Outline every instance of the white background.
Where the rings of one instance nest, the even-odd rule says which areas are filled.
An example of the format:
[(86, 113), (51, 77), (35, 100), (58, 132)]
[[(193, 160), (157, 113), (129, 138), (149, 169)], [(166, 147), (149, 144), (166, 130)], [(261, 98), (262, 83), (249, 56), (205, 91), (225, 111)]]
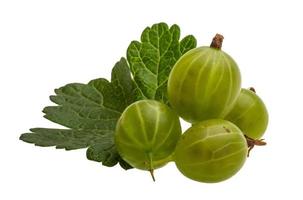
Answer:
[[(141, 0), (99, 1), (29, 0), (25, 1), (1, 0), (0, 5), (0, 118), (0, 156), (0, 199), (114, 199), (236, 199), (302, 199), (303, 166), (302, 162), (303, 126), (302, 112), (303, 92), (303, 52), (302, 7), (299, 1), (288, 0), (284, 1), (237, 1), (233, 0), (225, 1), (193, 1), (189, 0), (179, 1), (145, 1)], [(67, 151), (36, 147), (18, 140), (19, 135), (33, 127), (61, 127), (43, 118), (41, 111), (44, 106), (51, 105), (48, 96), (53, 94), (53, 89), (71, 82), (85, 83), (92, 79), (100, 77), (109, 78), (112, 66), (121, 56), (125, 56), (126, 49), (131, 40), (138, 39), (142, 31), (145, 27), (161, 21), (170, 24), (176, 23), (181, 27), (182, 35), (191, 34), (196, 36), (199, 45), (209, 45), (214, 33), (221, 33), (225, 36), (223, 50), (229, 53), (237, 62), (241, 69), (244, 87), (254, 86), (268, 107), (270, 118), (270, 123), (265, 136), (268, 143), (266, 147), (255, 148), (242, 170), (235, 176), (225, 182), (214, 184), (205, 184), (192, 181), (181, 175), (173, 163), (155, 171), (157, 180), (154, 184), (147, 172), (136, 170), (124, 171), (119, 167), (109, 168), (102, 166), (98, 163), (86, 160), (85, 150)]]

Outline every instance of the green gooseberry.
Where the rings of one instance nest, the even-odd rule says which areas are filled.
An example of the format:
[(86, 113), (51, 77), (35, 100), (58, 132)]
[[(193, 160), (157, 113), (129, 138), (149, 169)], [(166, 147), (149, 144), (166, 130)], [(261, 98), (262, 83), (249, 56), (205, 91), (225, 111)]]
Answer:
[(260, 146), (267, 144), (261, 138), (264, 134), (268, 125), (268, 112), (264, 103), (260, 97), (256, 93), (254, 87), (249, 89), (242, 89), (238, 98), (232, 110), (228, 114), (225, 119), (230, 121), (237, 125), (245, 135), (249, 148), (249, 153), (252, 148), (256, 145)]
[(150, 171), (153, 178), (153, 170), (158, 168), (164, 165), (171, 160), (171, 156), (174, 151), (177, 142), (182, 133), (179, 118), (175, 112), (166, 105), (154, 100), (140, 100), (128, 106), (119, 119), (117, 123), (115, 134), (115, 143), (118, 151), (122, 158), (132, 166), (139, 169)]
[(184, 54), (175, 64), (170, 73), (168, 81), (168, 98), (171, 105), (182, 118), (190, 123), (194, 123), (205, 120), (216, 118), (223, 118), (232, 108), (240, 92), (241, 86), (241, 78), (240, 71), (235, 61), (228, 54), (221, 50), (223, 39), (222, 35), (217, 34), (214, 38), (212, 43), (209, 48), (205, 46), (193, 49)]
[(178, 169), (182, 174), (191, 179), (196, 181), (210, 183), (220, 182), (229, 178), (238, 172), (245, 162), (247, 155), (247, 151), (248, 149), (245, 137), (239, 128), (231, 122), (220, 119), (212, 119), (195, 124), (186, 131), (180, 138), (175, 150), (174, 160)]

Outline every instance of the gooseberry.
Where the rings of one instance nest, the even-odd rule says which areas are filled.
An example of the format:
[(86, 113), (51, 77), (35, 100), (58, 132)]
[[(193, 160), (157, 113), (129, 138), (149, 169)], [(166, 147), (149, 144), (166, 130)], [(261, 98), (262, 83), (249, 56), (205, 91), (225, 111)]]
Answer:
[(182, 118), (190, 123), (194, 123), (209, 119), (218, 118), (222, 118), (230, 111), (240, 92), (241, 86), (241, 77), (239, 69), (236, 63), (228, 54), (221, 50), (223, 36), (216, 34), (210, 47), (201, 47), (190, 50), (177, 61), (169, 75), (168, 84), (168, 98), (171, 105)]
[(212, 119), (195, 124), (191, 127), (181, 136), (176, 148), (174, 158), (177, 167), (182, 174), (191, 179), (201, 182), (213, 183), (225, 180), (229, 178), (238, 172), (245, 162), (248, 148), (244, 135), (238, 127), (232, 123), (228, 121), (220, 119)]
[(128, 106), (122, 114), (117, 123), (115, 134), (115, 143), (118, 151), (121, 157), (132, 166), (139, 169), (150, 171), (153, 177), (153, 170), (162, 166), (171, 160), (170, 157), (174, 150), (177, 142), (181, 134), (181, 128), (179, 118), (175, 112), (166, 105), (154, 100), (140, 100)]
[(248, 145), (250, 147), (250, 151), (255, 145), (264, 145), (266, 144), (261, 138), (265, 132), (268, 124), (268, 112), (264, 103), (260, 97), (255, 93), (254, 87), (249, 89), (242, 89), (238, 98), (234, 106), (225, 119), (230, 121), (237, 125), (245, 135), (247, 139)]

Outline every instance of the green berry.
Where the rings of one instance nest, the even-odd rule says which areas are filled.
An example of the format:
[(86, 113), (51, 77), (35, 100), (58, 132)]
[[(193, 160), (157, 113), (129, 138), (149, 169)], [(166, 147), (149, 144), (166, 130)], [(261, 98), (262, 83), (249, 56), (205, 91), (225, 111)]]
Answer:
[(214, 119), (201, 122), (194, 125), (185, 132), (181, 137), (176, 147), (174, 159), (177, 167), (183, 175), (189, 178), (200, 182), (213, 183), (222, 181), (228, 179), (239, 171), (243, 165), (246, 159), (248, 147), (244, 136), (240, 129), (229, 121), (218, 119)]

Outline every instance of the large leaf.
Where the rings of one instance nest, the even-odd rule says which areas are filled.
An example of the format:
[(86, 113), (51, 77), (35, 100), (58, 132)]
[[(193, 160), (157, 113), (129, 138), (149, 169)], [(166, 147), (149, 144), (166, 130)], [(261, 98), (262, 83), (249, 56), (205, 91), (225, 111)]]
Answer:
[(41, 128), (31, 129), (32, 133), (26, 133), (21, 135), (20, 139), (26, 142), (33, 143), (40, 146), (55, 146), (58, 148), (64, 148), (68, 150), (72, 149), (87, 148), (88, 146), (87, 155), (88, 159), (98, 161), (107, 166), (113, 166), (118, 162), (126, 169), (130, 167), (120, 157), (116, 150), (114, 142), (114, 130), (118, 119), (125, 108), (140, 97), (137, 96), (137, 89), (131, 77), (128, 65), (123, 57), (113, 68), (112, 72), (111, 83), (105, 79), (95, 79), (86, 84), (73, 83), (55, 90), (56, 95), (50, 97), (51, 100), (58, 105), (46, 107), (43, 111), (47, 119), (67, 127), (71, 129), (47, 129)]
[(145, 29), (141, 36), (141, 42), (137, 41), (132, 41), (127, 50), (127, 58), (130, 64), (131, 71), (133, 75), (136, 84), (140, 90), (140, 92), (145, 98), (158, 100), (168, 104), (167, 93), (167, 82), (170, 71), (178, 59), (189, 50), (196, 47), (196, 39), (191, 35), (187, 36), (180, 41), (180, 28), (176, 25), (171, 26), (170, 28), (164, 23), (159, 23)]

